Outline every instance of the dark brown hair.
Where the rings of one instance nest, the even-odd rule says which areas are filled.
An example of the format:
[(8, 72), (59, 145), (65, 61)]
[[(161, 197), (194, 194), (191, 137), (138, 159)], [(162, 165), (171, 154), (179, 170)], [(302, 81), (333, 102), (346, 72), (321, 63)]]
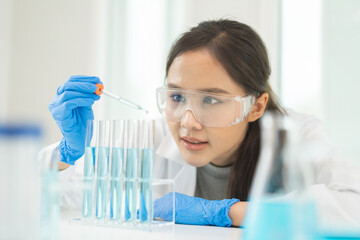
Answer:
[[(246, 25), (236, 21), (220, 19), (222, 20), (200, 22), (198, 26), (192, 28), (181, 36), (173, 45), (168, 56), (166, 68), (166, 77), (171, 65), (176, 57), (186, 52), (201, 49), (206, 49), (216, 58), (231, 77), (247, 94), (251, 94), (257, 97), (264, 93), (269, 93), (269, 99), (266, 110), (279, 112), (283, 112), (268, 82), (271, 71), (266, 48), (263, 42), (256, 32)], [(247, 200), (259, 154), (260, 148), (260, 129), (259, 120), (249, 123), (248, 129), (244, 139), (237, 151), (237, 157), (232, 167), (229, 179), (228, 188), (228, 197), (233, 198), (237, 198), (243, 201)]]

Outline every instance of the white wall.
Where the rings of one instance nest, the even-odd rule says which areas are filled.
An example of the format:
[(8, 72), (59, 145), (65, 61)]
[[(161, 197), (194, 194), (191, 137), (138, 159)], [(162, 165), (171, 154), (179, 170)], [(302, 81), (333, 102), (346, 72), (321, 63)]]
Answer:
[[(158, 0), (154, 1), (144, 0), (111, 0), (109, 7), (112, 11), (108, 15), (109, 36), (107, 48), (108, 63), (104, 85), (105, 89), (121, 96), (146, 108), (152, 113), (157, 113), (155, 95), (155, 89), (161, 85), (164, 75), (164, 69), (166, 54), (166, 37), (167, 18), (166, 11), (167, 5), (166, 0)], [(105, 96), (101, 100), (106, 105), (105, 115), (98, 118), (114, 119), (127, 118), (144, 117), (144, 113), (110, 99)]]
[(8, 106), (8, 90), (9, 68), (10, 68), (9, 64), (11, 44), (12, 20), (12, 10), (13, 6), (12, 1), (8, 1), (2, 0), (4, 1), (0, 1), (0, 32), (1, 30), (0, 39), (0, 81), (2, 92), (0, 95), (0, 120), (6, 115)]
[(359, 155), (360, 143), (359, 139), (360, 131), (360, 111), (358, 98), (360, 86), (360, 63), (359, 59), (360, 53), (360, 1), (356, 0), (337, 1), (335, 0), (327, 0), (323, 2), (323, 63), (322, 72), (323, 76), (322, 81), (324, 120), (331, 138), (336, 143), (342, 148), (347, 156), (359, 161), (360, 153)]
[(29, 118), (39, 120), (44, 126), (46, 144), (60, 139), (60, 133), (48, 110), (48, 105), (55, 94), (57, 87), (67, 80), (70, 75), (82, 74), (103, 76), (105, 23), (105, 8), (102, 0), (79, 0), (75, 1), (69, 0), (33, 0), (29, 1), (21, 0), (4, 0), (8, 6), (12, 5), (11, 17), (12, 27), (11, 35), (6, 38), (11, 39), (11, 43), (0, 44), (10, 53), (5, 61), (8, 65), (5, 70), (1, 70), (8, 85), (7, 107), (6, 116), (15, 119)]
[(284, 0), (283, 5), (282, 17), (281, 78), (281, 96), (286, 106), (301, 112), (315, 115), (323, 121), (330, 139), (350, 158), (359, 159), (360, 142), (358, 138), (360, 131), (360, 115), (357, 98), (360, 87), (359, 57), (360, 53), (360, 0), (345, 0), (341, 1), (335, 0)]
[(310, 114), (314, 114), (323, 119), (321, 80), (321, 65), (322, 59), (321, 55), (322, 23), (321, 17), (322, 7), (321, 0), (284, 0), (282, 4), (281, 57), (281, 96), (285, 107), (294, 109), (300, 112)]

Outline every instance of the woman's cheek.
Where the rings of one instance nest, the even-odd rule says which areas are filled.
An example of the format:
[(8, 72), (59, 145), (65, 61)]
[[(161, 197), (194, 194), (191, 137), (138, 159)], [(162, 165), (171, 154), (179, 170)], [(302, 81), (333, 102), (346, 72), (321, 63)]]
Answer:
[(223, 157), (223, 161), (227, 162), (226, 158), (230, 158), (232, 154), (236, 151), (245, 137), (247, 128), (247, 125), (241, 125), (237, 124), (239, 125), (234, 125), (229, 127), (213, 129), (208, 131), (208, 135), (211, 143), (211, 149), (214, 156), (212, 157), (219, 159)]
[(216, 130), (209, 132), (209, 137), (211, 138), (211, 142), (212, 142), (217, 151), (224, 152), (236, 146), (236, 147), (240, 144), (244, 137), (243, 130), (244, 132), (243, 128), (235, 127), (231, 126), (229, 127), (216, 129)]

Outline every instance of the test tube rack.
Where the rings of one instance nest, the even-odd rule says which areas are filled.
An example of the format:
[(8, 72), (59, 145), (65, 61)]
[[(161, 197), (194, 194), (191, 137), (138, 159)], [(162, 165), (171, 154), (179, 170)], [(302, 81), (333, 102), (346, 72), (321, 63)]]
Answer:
[(154, 210), (154, 200), (169, 192), (175, 193), (174, 181), (171, 179), (154, 179), (153, 175), (155, 123), (154, 119), (139, 120), (130, 119), (126, 120), (116, 120), (112, 121), (98, 120), (88, 120), (85, 147), (83, 179), (77, 181), (81, 185), (82, 199), (82, 207), (81, 216), (72, 214), (71, 221), (100, 226), (119, 227), (149, 230), (156, 228), (174, 225), (174, 221), (175, 203), (173, 202), (172, 210), (173, 216), (168, 219), (155, 219)]

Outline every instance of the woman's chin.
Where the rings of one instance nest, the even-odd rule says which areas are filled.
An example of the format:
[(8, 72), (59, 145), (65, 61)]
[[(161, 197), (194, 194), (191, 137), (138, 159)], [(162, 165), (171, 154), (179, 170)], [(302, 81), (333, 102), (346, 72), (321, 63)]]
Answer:
[(205, 156), (196, 156), (189, 154), (184, 154), (187, 156), (182, 155), (186, 163), (192, 166), (197, 167), (202, 167), (210, 163), (210, 162), (212, 160)]

